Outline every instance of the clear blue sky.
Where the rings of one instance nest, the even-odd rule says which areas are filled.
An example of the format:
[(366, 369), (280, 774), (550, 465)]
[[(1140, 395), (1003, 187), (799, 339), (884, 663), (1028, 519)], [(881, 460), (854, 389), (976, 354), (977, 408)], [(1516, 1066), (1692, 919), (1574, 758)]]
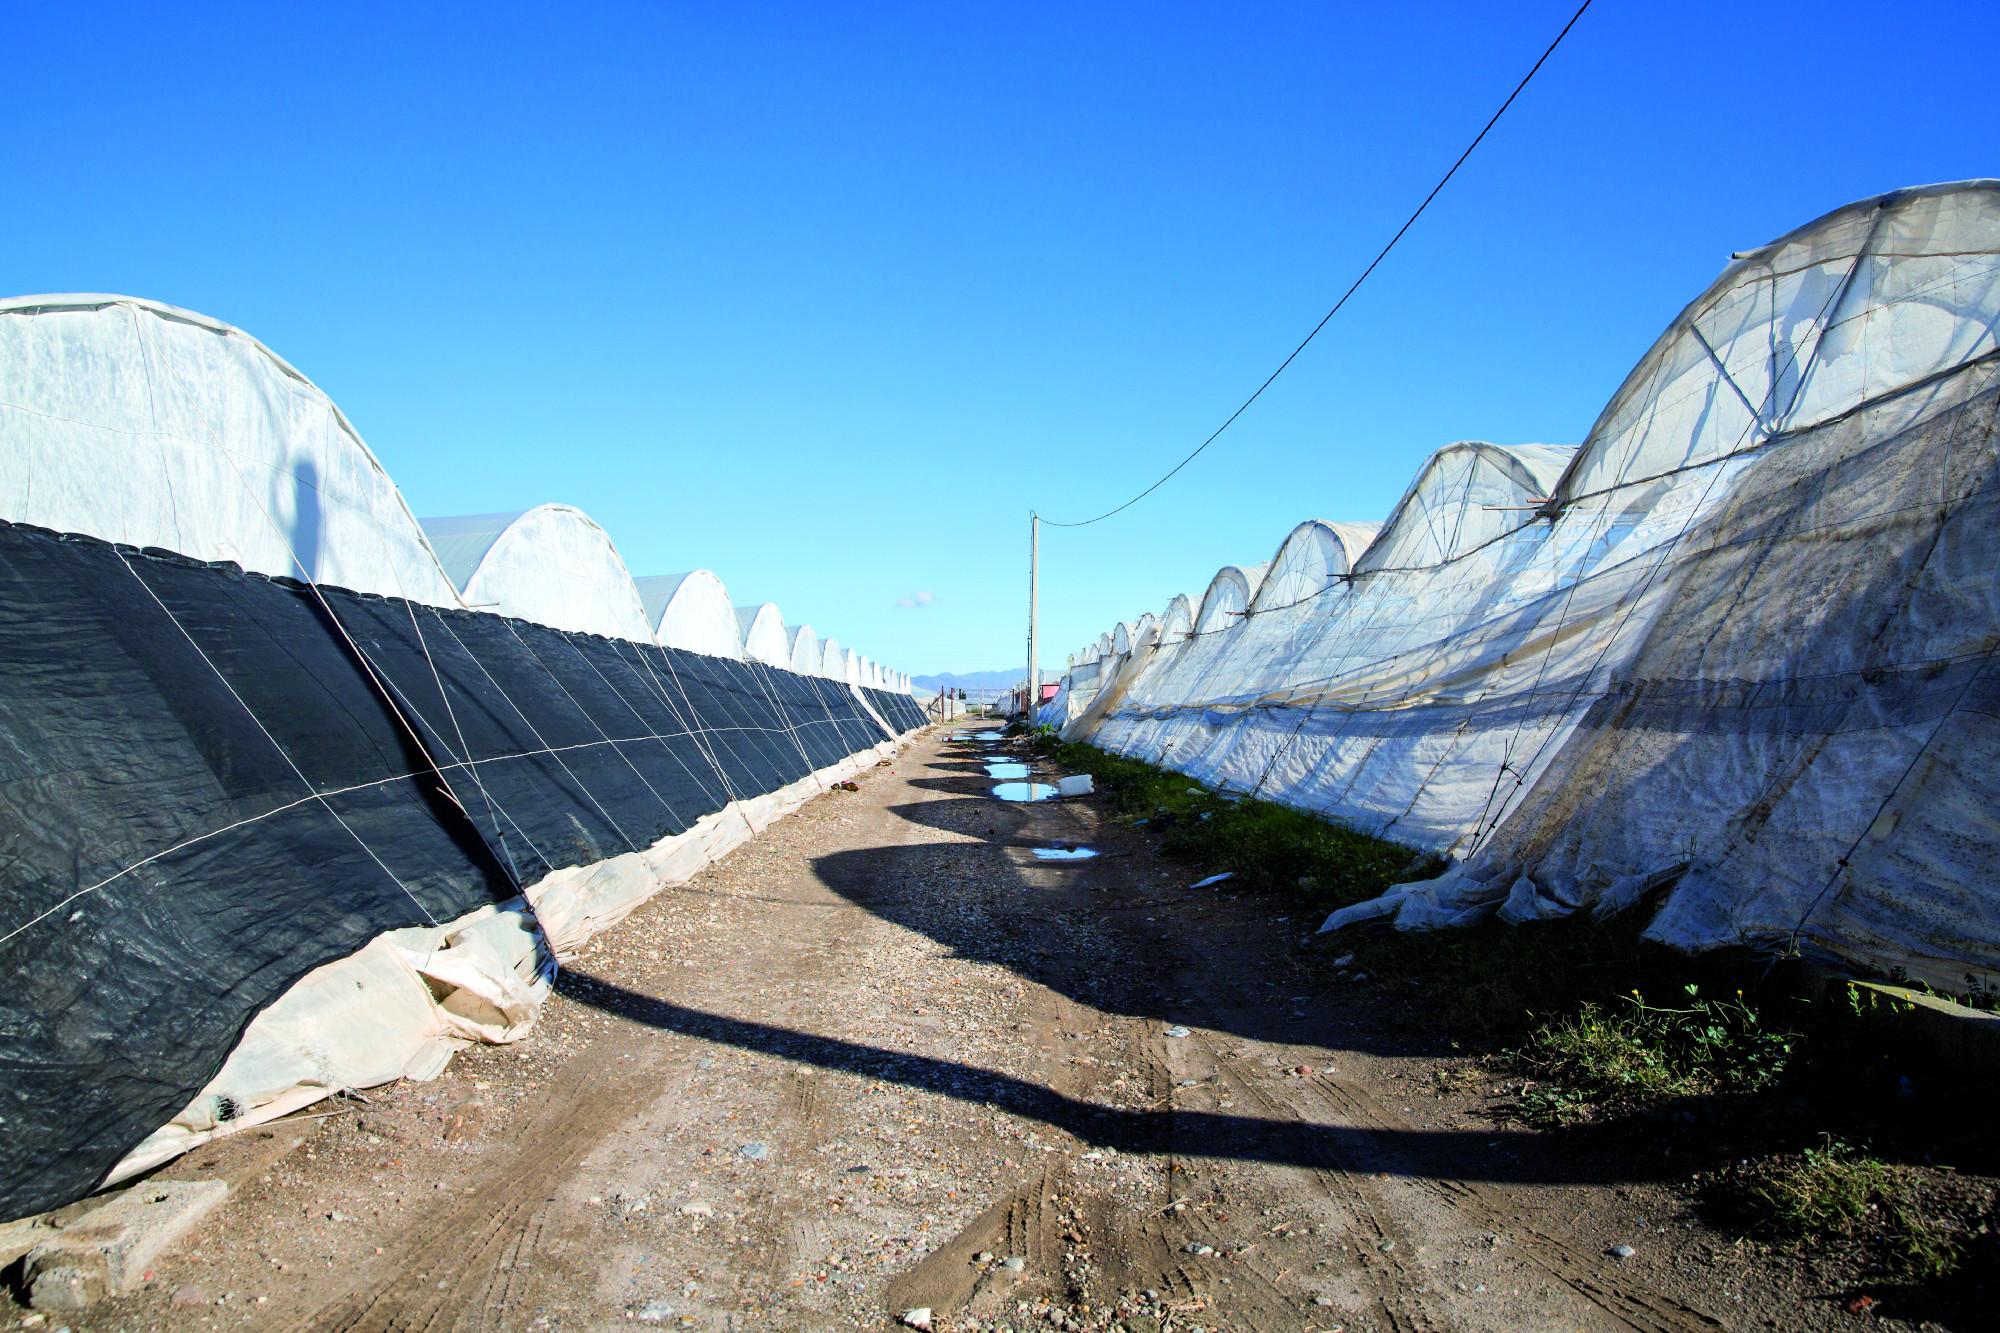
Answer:
[[(11, 7), (0, 290), (131, 292), (199, 310), (254, 332), (331, 393), (426, 516), (573, 502), (607, 526), (636, 574), (713, 567), (740, 602), (765, 601), (912, 672), (1004, 666), (1022, 659), (1027, 509), (1067, 518), (1115, 504), (1206, 435), (1328, 307), (1561, 26), (1571, 0), (1490, 6), (345, 6), (328, 18), (265, 5), (179, 18), (164, 5)], [(2000, 172), (1992, 93), (2000, 8), (1989, 4), (1681, 5), (1602, 0), (1376, 278), (1239, 426), (1159, 494), (1115, 521), (1044, 540), (1044, 666), (1112, 623), (1204, 586), (1217, 564), (1265, 559), (1300, 518), (1380, 519), (1431, 448), (1459, 438), (1573, 443), (1659, 330), (1729, 258), (1847, 200), (1904, 185)]]

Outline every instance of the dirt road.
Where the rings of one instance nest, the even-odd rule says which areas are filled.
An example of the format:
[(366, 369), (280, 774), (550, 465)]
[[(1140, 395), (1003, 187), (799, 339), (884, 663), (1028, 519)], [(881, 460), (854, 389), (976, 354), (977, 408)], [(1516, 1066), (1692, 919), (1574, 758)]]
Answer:
[[(235, 1193), (200, 1240), (163, 1260), (146, 1291), (65, 1321), (73, 1327), (602, 1328), (635, 1323), (706, 1329), (881, 1328), (924, 1306), (938, 1328), (1309, 1329), (1698, 1328), (1732, 1309), (1727, 1283), (1678, 1268), (1647, 1198), (1583, 1179), (1431, 1086), (1436, 1060), (1381, 1035), (1390, 995), (1322, 980), (1292, 962), (1311, 923), (1255, 898), (1196, 888), (1130, 831), (1100, 828), (1089, 801), (1008, 806), (991, 798), (981, 748), (935, 733), (640, 911), (571, 963), (536, 1035), (518, 1047), (469, 1052), (438, 1082), (392, 1086), (317, 1122), (312, 1138)], [(1031, 848), (1078, 843), (1103, 853), (1091, 861), (1041, 862)], [(1620, 1239), (1639, 1248), (1625, 1261), (1606, 1253)], [(197, 1154), (172, 1173), (212, 1170)]]

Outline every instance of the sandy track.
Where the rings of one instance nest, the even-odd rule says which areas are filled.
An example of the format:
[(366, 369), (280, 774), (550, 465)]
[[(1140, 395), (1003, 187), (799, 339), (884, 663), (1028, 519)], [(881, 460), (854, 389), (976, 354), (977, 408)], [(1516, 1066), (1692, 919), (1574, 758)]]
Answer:
[[(164, 1262), (147, 1291), (68, 1322), (75, 1328), (224, 1326), (431, 1330), (658, 1326), (721, 1329), (886, 1327), (906, 1308), (931, 1306), (937, 1327), (1263, 1329), (1706, 1328), (1711, 1301), (1672, 1273), (1606, 1258), (1604, 1236), (1646, 1229), (1597, 1181), (1572, 1181), (1512, 1136), (1439, 1103), (1414, 1104), (1409, 1077), (1427, 1062), (1378, 1032), (1383, 995), (1329, 993), (1289, 961), (1306, 924), (1263, 901), (1198, 890), (1129, 832), (1101, 829), (1088, 801), (1013, 808), (990, 799), (977, 754), (937, 733), (653, 903), (573, 960), (540, 1030), (520, 1048), (471, 1052), (437, 1083), (383, 1088), (231, 1200), (201, 1242)], [(1090, 841), (1106, 854), (1080, 864), (1037, 863), (1028, 847)]]

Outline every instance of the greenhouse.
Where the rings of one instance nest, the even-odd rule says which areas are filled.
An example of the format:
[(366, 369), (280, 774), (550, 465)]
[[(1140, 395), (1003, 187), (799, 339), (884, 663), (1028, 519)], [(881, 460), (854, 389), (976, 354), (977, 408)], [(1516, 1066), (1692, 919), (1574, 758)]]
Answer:
[(851, 683), (844, 651), (838, 675), (792, 671), (794, 644), (768, 603), (753, 616), (751, 661), (742, 660), (721, 582), (705, 571), (638, 588), (604, 529), (566, 504), (419, 524), (381, 466), (326, 395), (254, 339), (219, 322), (130, 297), (53, 295), (0, 302), (0, 553), (8, 614), (0, 622), (0, 739), (10, 759), (0, 801), (8, 855), (0, 864), (0, 1122), (0, 1219), (50, 1208), (186, 1150), (337, 1092), (435, 1072), (467, 1043), (517, 1040), (531, 1028), (556, 964), (610, 923), (899, 744), (924, 719), (910, 697)]
[(1225, 566), (1202, 598), (1191, 637), (1133, 644), (1110, 693), (1080, 657), (1048, 717), (1072, 735), (1172, 766), (1213, 785), (1289, 803), (1452, 859), (1443, 877), (1334, 914), (1330, 928), (1385, 916), (1406, 927), (1611, 910), (1665, 887), (1650, 933), (1677, 946), (1799, 950), (1960, 985), (2000, 953), (1989, 868), (2000, 856), (1985, 810), (1994, 802), (2000, 688), (1985, 669), (2000, 621), (1992, 575), (2000, 312), (2000, 185), (1985, 181), (1896, 192), (1846, 207), (1739, 259), (1677, 317), (1613, 396), (1579, 448), (1455, 443), (1433, 453), (1365, 550), (1304, 524), (1282, 543), (1273, 573)]

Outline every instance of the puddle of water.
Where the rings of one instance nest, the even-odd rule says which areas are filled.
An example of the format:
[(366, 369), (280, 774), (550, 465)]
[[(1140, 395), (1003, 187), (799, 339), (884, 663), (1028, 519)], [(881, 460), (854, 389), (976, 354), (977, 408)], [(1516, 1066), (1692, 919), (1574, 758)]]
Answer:
[(1027, 779), (1032, 771), (1026, 763), (1007, 761), (987, 761), (986, 768), (988, 776), (996, 780), (1013, 779)]
[(1031, 849), (1037, 860), (1061, 862), (1077, 861), (1090, 859), (1099, 855), (1094, 849), (1086, 847), (1039, 847)]
[(1052, 784), (1033, 782), (1001, 782), (993, 788), (991, 794), (1000, 800), (1014, 802), (1029, 802), (1053, 799), (1057, 794), (1057, 787)]

